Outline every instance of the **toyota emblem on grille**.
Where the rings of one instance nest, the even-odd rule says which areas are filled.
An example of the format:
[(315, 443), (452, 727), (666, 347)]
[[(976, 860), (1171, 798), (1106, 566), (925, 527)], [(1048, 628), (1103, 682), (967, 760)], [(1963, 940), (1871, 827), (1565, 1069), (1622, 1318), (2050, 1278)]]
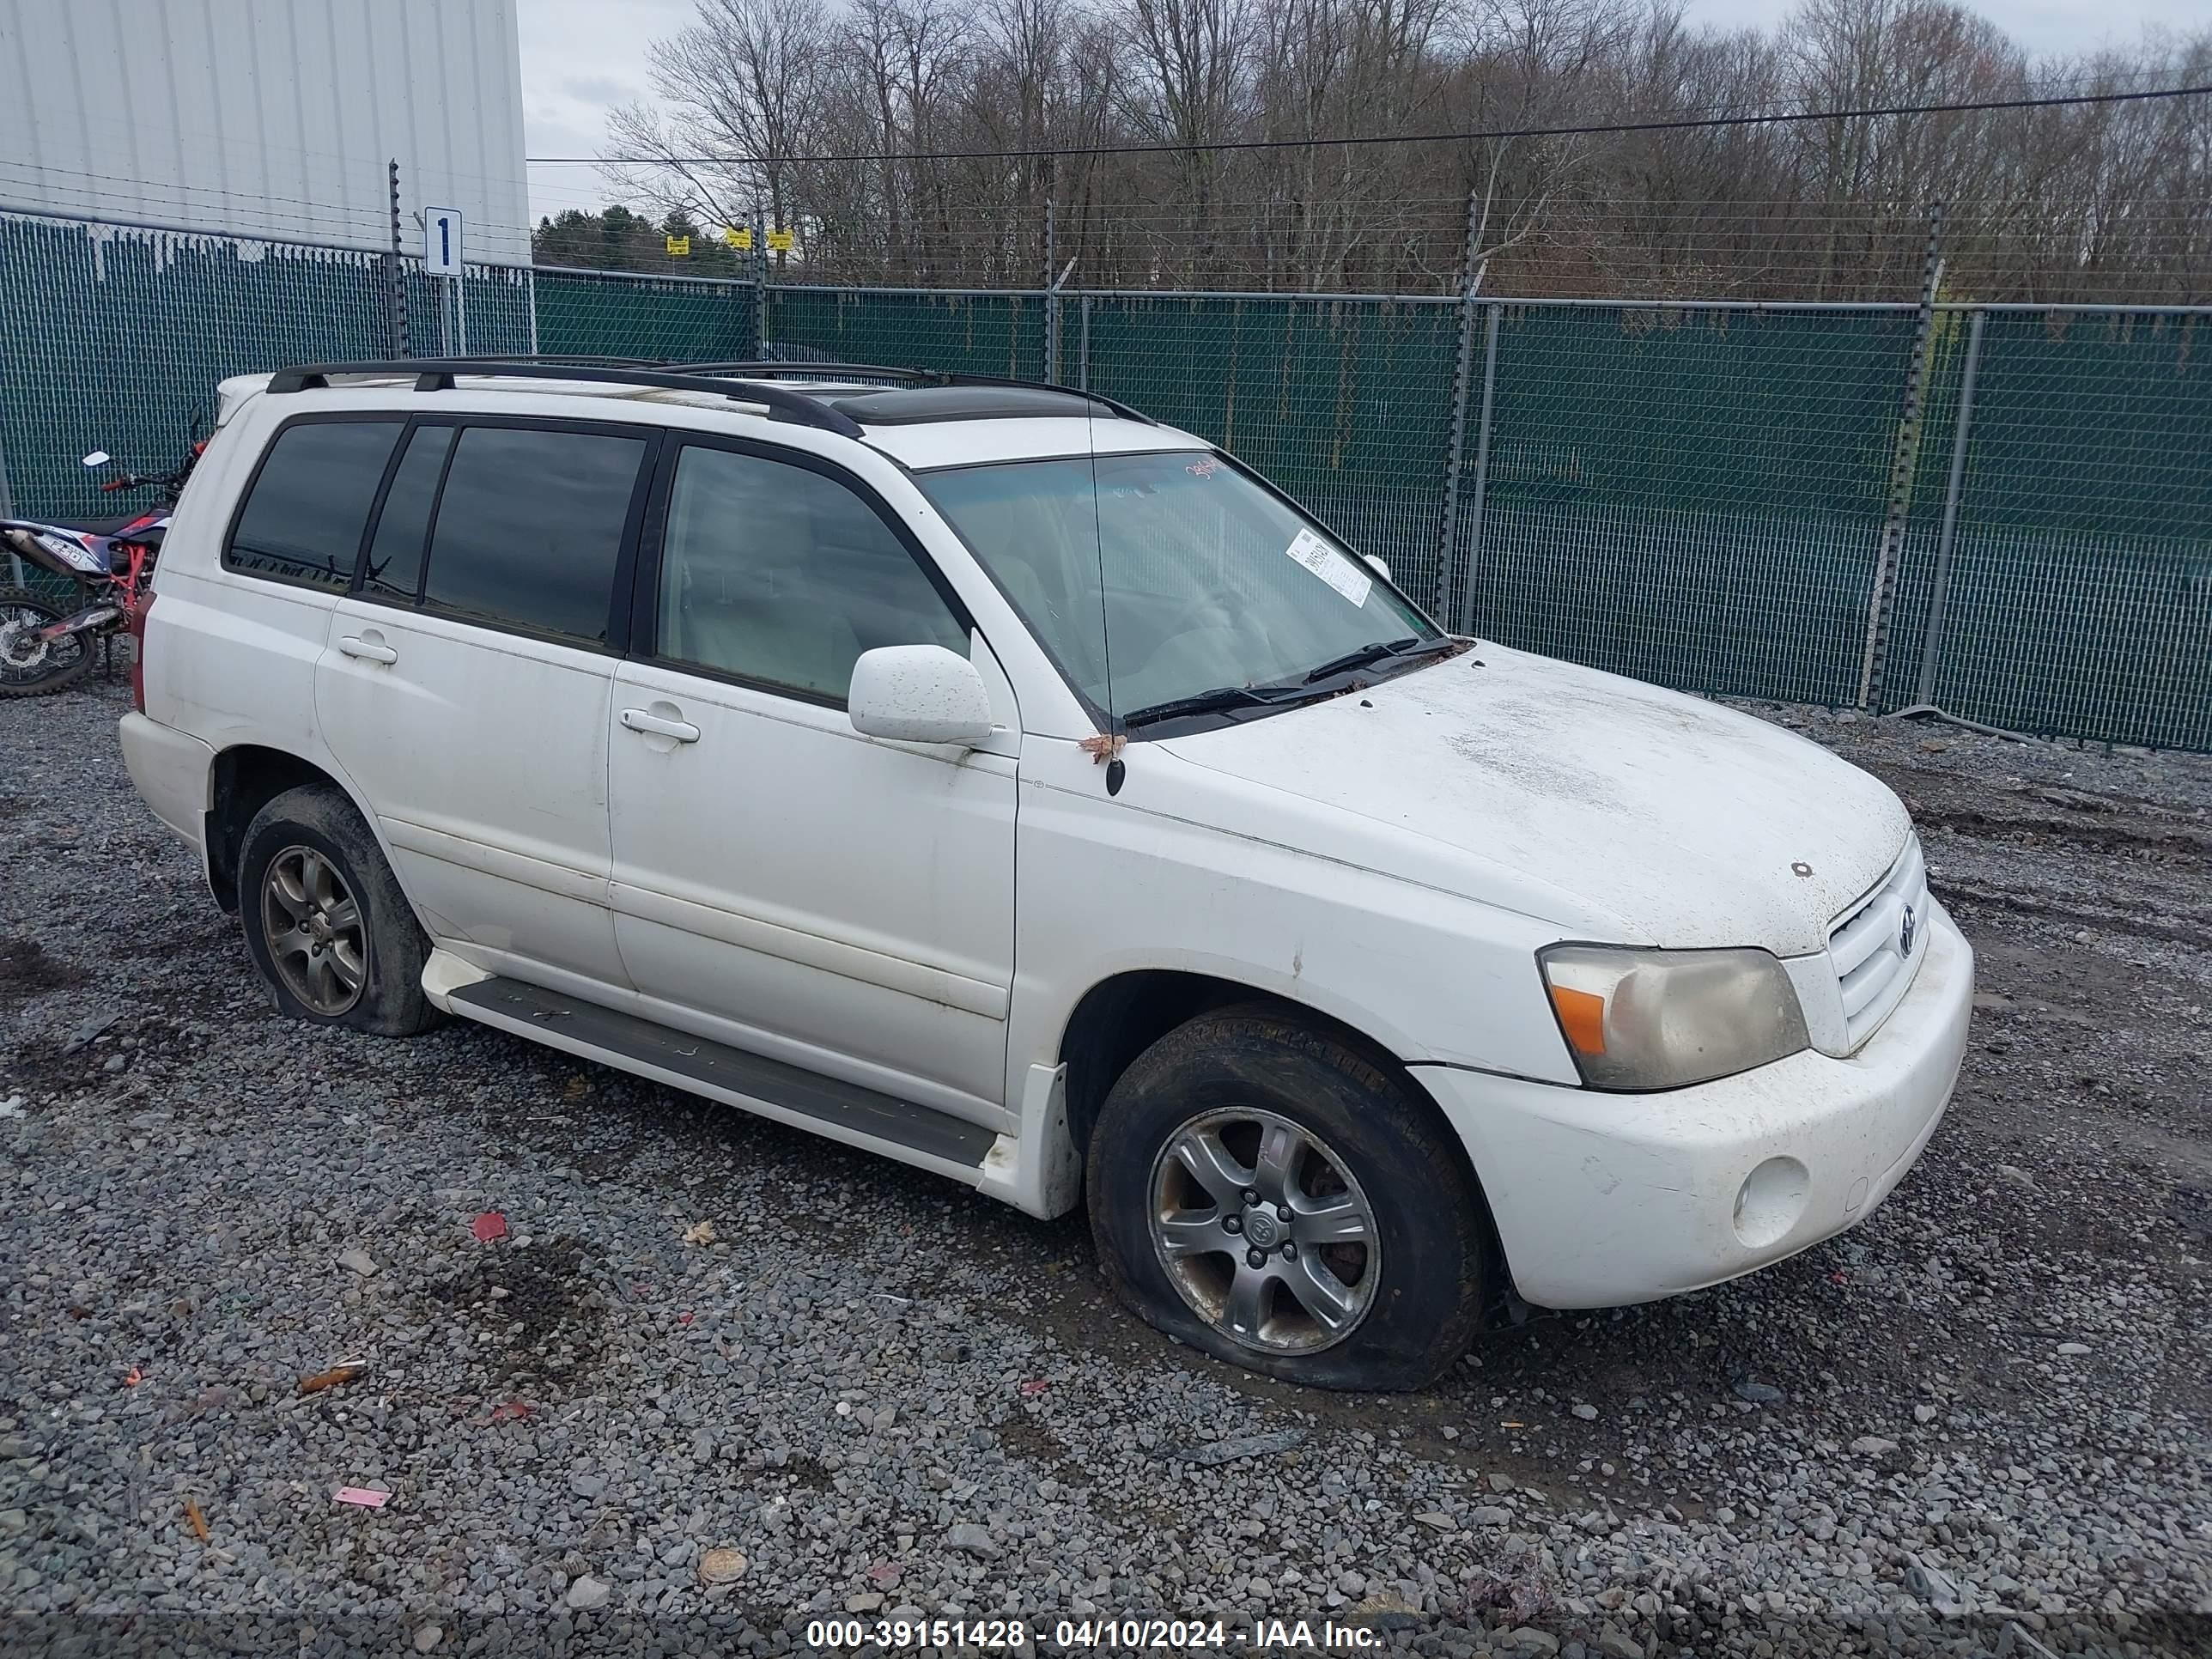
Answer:
[(1912, 951), (1916, 931), (1916, 918), (1912, 907), (1907, 906), (1903, 908), (1898, 941), (1900, 957), (1909, 957)]

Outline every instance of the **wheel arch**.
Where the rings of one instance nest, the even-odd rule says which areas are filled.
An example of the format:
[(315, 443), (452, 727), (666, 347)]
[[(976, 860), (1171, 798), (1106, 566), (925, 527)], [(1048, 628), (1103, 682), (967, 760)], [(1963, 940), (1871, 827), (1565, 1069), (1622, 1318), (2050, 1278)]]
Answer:
[(1115, 974), (1091, 987), (1078, 1000), (1063, 1030), (1057, 1057), (1067, 1066), (1065, 1091), (1068, 1132), (1080, 1157), (1107, 1095), (1131, 1063), (1169, 1032), (1200, 1016), (1235, 1007), (1272, 1012), (1339, 1042), (1385, 1074), (1443, 1130), (1486, 1214), (1489, 1207), (1478, 1170), (1440, 1105), (1393, 1048), (1341, 1018), (1276, 991), (1223, 976), (1183, 969), (1132, 969)]
[(353, 805), (381, 846), (374, 820), (342, 780), (313, 762), (285, 750), (256, 744), (240, 744), (218, 751), (213, 762), (204, 839), (210, 888), (224, 911), (235, 913), (239, 906), (239, 861), (246, 831), (255, 816), (268, 801), (292, 788), (324, 784), (336, 790)]
[(1382, 1042), (1338, 1016), (1267, 988), (1219, 975), (1181, 969), (1130, 969), (1091, 986), (1078, 1001), (1062, 1032), (1058, 1057), (1066, 1066), (1065, 1091), (1067, 1130), (1079, 1161), (1086, 1154), (1092, 1127), (1113, 1085), (1135, 1059), (1170, 1031), (1200, 1015), (1235, 1008), (1273, 1012), (1340, 1042), (1390, 1078), (1407, 1100), (1440, 1128), (1483, 1218), (1497, 1288), (1492, 1310), (1512, 1310), (1511, 1276), (1481, 1173), (1440, 1103), (1402, 1058)]

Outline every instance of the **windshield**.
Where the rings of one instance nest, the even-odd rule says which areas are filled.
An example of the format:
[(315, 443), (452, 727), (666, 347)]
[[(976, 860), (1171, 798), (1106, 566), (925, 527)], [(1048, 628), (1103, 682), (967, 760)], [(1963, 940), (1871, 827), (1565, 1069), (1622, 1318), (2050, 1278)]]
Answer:
[(1096, 457), (1086, 457), (952, 469), (921, 475), (920, 486), (977, 556), (1080, 693), (1117, 719), (1224, 688), (1299, 685), (1313, 671), (1374, 647), (1426, 645), (1441, 638), (1436, 628), (1376, 577), (1370, 567), (1279, 498), (1211, 453), (1186, 451)]

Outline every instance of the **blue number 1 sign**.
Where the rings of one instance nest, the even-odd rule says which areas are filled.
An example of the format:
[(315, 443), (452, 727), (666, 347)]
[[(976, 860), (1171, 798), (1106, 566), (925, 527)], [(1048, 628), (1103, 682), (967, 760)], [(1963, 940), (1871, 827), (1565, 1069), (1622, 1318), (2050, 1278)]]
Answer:
[(424, 210), (425, 244), (423, 256), (425, 270), (430, 274), (459, 276), (463, 270), (463, 216), (458, 210), (433, 206)]

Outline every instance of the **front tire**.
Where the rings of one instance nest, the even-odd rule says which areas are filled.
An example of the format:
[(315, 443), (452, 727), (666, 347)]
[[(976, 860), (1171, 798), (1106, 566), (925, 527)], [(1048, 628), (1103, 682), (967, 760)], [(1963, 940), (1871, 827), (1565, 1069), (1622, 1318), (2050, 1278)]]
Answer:
[(380, 1036), (410, 1036), (428, 1029), (441, 1018), (420, 987), (429, 943), (368, 828), (347, 798), (332, 785), (312, 785), (285, 791), (263, 806), (246, 828), (239, 860), (240, 912), (250, 954), (283, 1012), (310, 1023), (345, 1027)]
[(1492, 1254), (1486, 1211), (1456, 1145), (1425, 1102), (1353, 1048), (1272, 1010), (1244, 1007), (1200, 1017), (1167, 1035), (1133, 1062), (1110, 1090), (1090, 1140), (1089, 1212), (1103, 1266), (1118, 1294), (1155, 1328), (1218, 1358), (1295, 1383), (1340, 1389), (1400, 1389), (1425, 1386), (1463, 1354), (1480, 1327)]

